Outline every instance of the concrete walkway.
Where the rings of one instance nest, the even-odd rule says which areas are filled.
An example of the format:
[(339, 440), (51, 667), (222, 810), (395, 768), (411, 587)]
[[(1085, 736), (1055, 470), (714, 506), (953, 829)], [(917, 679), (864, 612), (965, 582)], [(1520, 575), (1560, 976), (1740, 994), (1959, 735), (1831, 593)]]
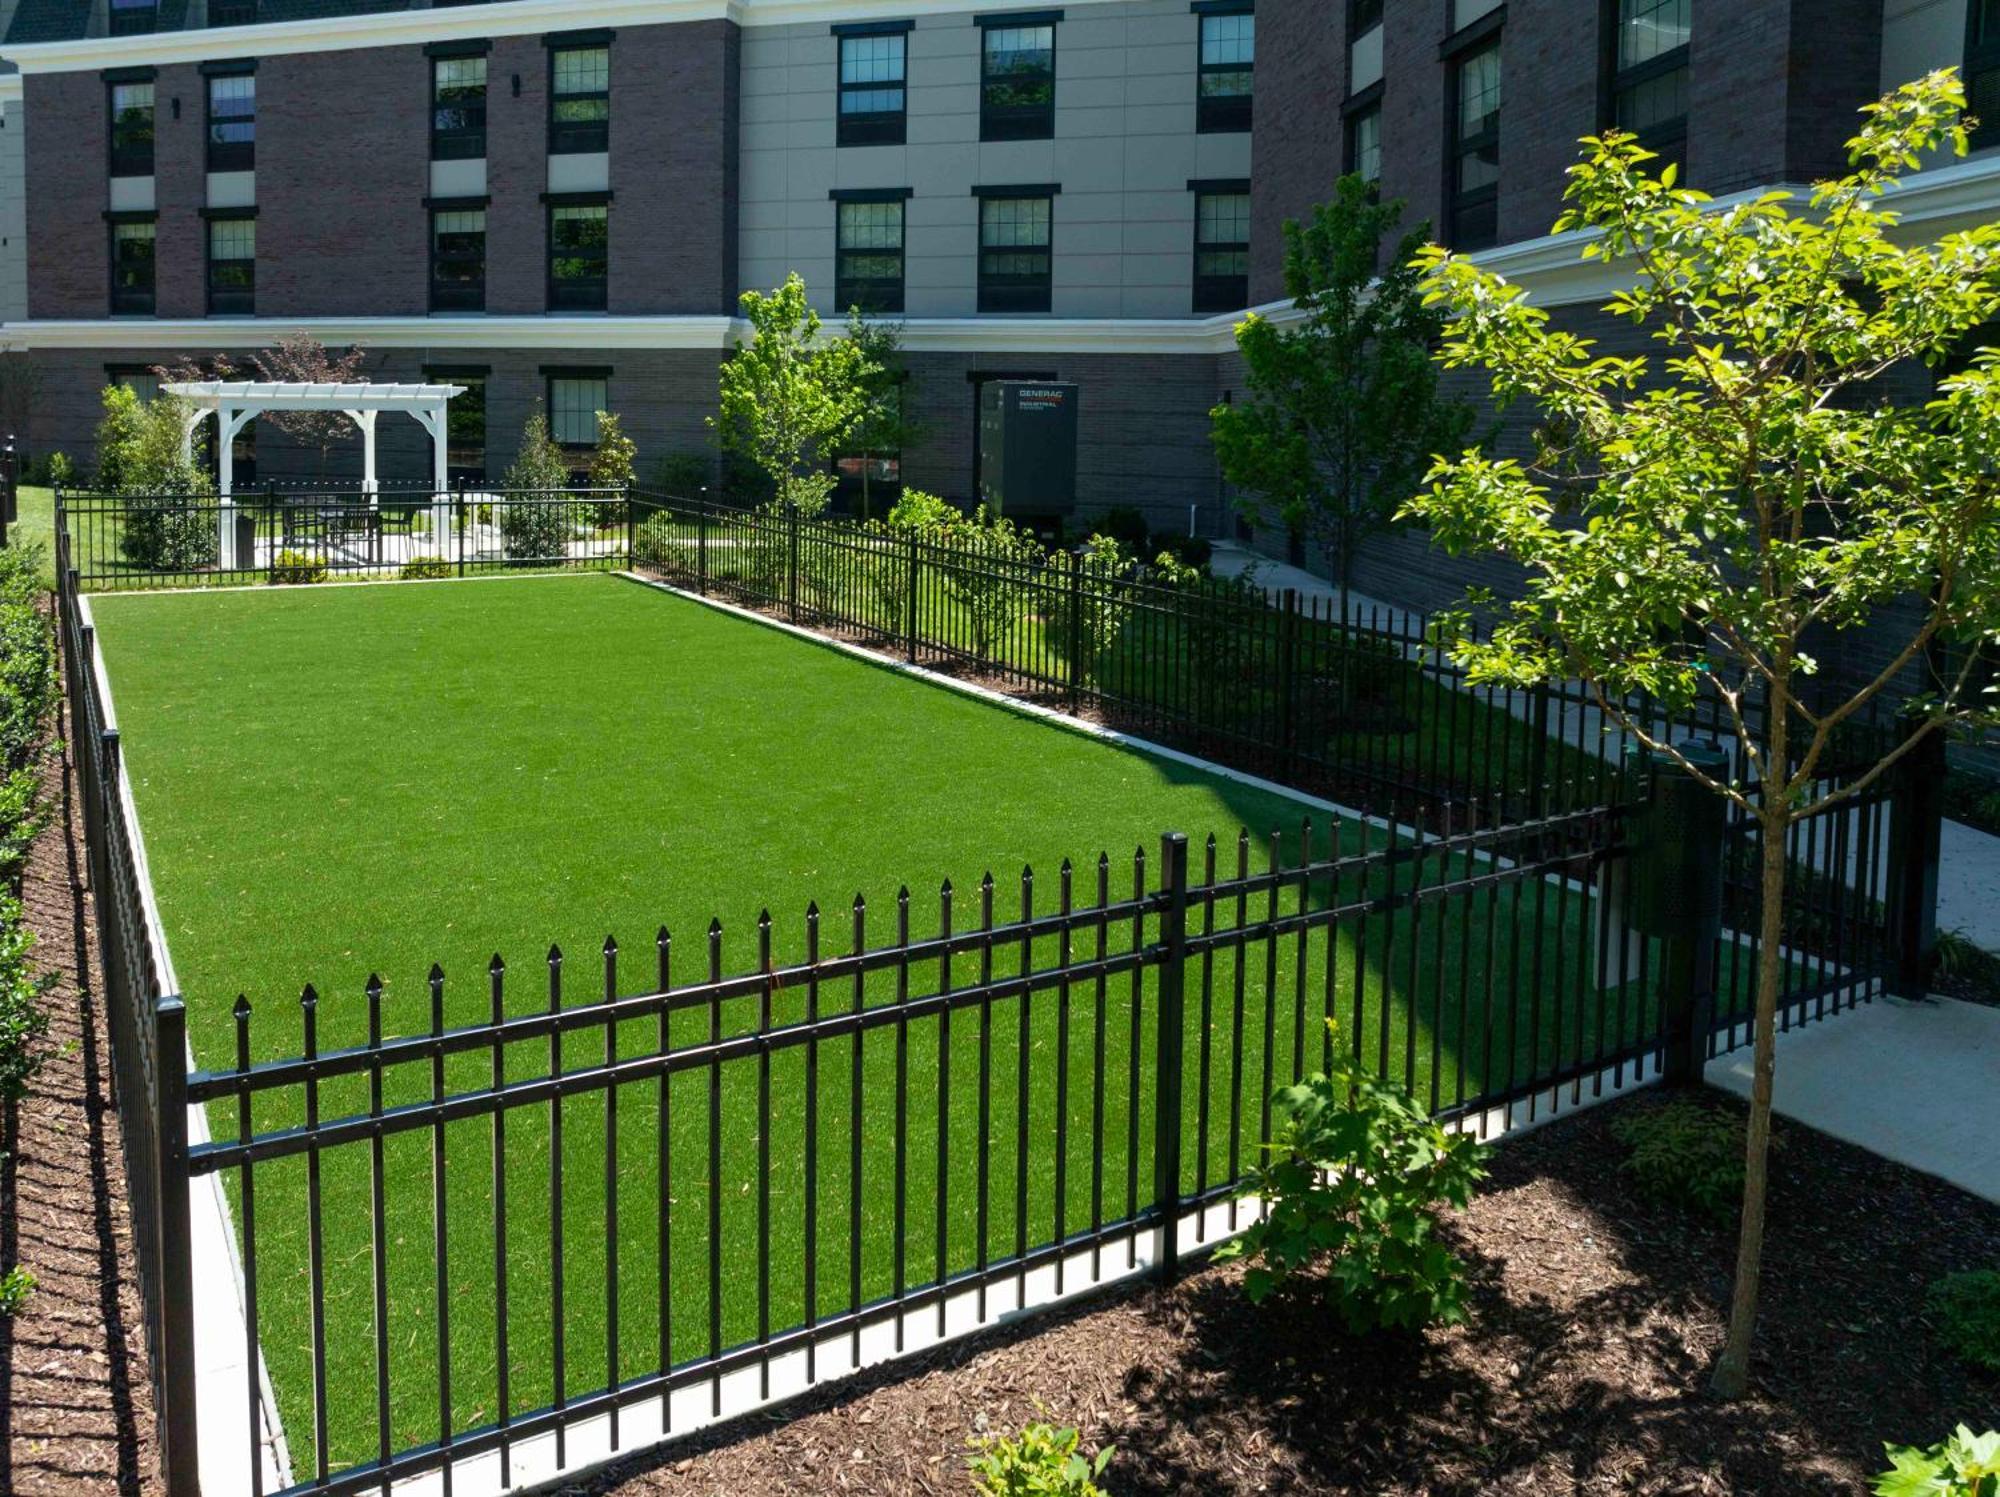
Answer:
[[(2000, 1203), (2000, 1009), (1943, 997), (1919, 1004), (1880, 997), (1852, 1012), (1791, 1031), (1779, 1037), (1774, 1102), (1779, 1114)], [(1747, 1098), (1753, 1055), (1747, 1047), (1709, 1063), (1706, 1081)]]
[(1943, 821), (1938, 894), (1938, 929), (1960, 931), (1981, 948), (2000, 954), (2000, 838), (1949, 819)]

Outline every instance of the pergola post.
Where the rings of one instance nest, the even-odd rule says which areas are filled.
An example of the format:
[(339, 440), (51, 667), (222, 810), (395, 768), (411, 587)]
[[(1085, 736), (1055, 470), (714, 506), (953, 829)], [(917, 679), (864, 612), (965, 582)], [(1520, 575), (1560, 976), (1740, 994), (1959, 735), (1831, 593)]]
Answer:
[(216, 414), (218, 430), (219, 556), (223, 570), (234, 570), (241, 566), (256, 566), (255, 555), (243, 559), (237, 555), (233, 494), (233, 448), (235, 438), (254, 417), (255, 412), (250, 409), (224, 404), (217, 407)]
[(361, 431), (364, 441), (364, 459), (362, 489), (371, 509), (377, 508), (379, 485), (377, 474), (376, 422), (378, 411), (371, 410), (351, 410), (346, 413)]
[(448, 460), (448, 426), (447, 401), (440, 399), (430, 406), (413, 408), (411, 413), (431, 436), (433, 444), (433, 480), (431, 512), (433, 535), (440, 559), (449, 553), (449, 534), (453, 516), (449, 495)]

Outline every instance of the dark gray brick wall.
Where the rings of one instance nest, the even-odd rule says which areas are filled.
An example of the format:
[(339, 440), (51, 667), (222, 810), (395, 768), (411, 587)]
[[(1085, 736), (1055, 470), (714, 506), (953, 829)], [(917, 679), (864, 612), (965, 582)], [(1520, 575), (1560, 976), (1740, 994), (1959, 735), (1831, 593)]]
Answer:
[[(487, 212), (487, 312), (494, 314), (538, 314), (546, 310), (546, 210), (542, 202), (548, 176), (547, 129), (548, 53), (537, 36), (496, 38), (488, 62), (489, 91), (487, 177), (491, 200)], [(512, 79), (520, 78), (521, 97), (512, 96)], [(612, 252), (616, 256), (619, 247), (614, 225)]]
[[(201, 317), (206, 315), (206, 225), (199, 212), (206, 200), (205, 81), (194, 65), (162, 67), (156, 82), (155, 185), (159, 214), (156, 227), (156, 307), (160, 317)], [(174, 102), (179, 101), (180, 118), (174, 118)]]
[(428, 308), (427, 218), (421, 204), (428, 191), (429, 68), (422, 48), (412, 46), (268, 57), (260, 63), (258, 92), (259, 314), (266, 316), (422, 315)]
[(715, 313), (733, 310), (736, 289), (738, 27), (727, 21), (706, 21), (679, 25), (622, 28), (613, 46), (611, 153), (611, 312), (628, 314)]
[(1252, 244), (1251, 299), (1254, 304), (1276, 299), (1283, 294), (1282, 225), (1324, 199), (1344, 166), (1344, 128), (1338, 105), (1347, 92), (1345, 5), (1331, 0), (1265, 0), (1258, 6), (1258, 57), (1253, 142)]
[(101, 318), (108, 310), (108, 232), (102, 215), (107, 205), (108, 106), (105, 83), (94, 73), (32, 74), (23, 80), (27, 202), (29, 206), (27, 258), (30, 316), (36, 318)]

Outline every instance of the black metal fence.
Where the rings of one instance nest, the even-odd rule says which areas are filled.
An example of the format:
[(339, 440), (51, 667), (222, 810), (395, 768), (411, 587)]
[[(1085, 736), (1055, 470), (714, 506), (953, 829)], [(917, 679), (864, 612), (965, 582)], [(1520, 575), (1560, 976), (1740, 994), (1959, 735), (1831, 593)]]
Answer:
[[(1678, 1069), (1747, 1040), (1754, 956), (1756, 828), (1704, 798), (1693, 833), (1608, 752), (1594, 753), (1596, 803), (1522, 820), (1526, 789), (1440, 797), (1407, 827), (1349, 815), (1195, 847), (1169, 833), (1157, 851), (848, 909), (740, 931), (658, 932), (637, 951), (611, 940), (581, 964), (560, 953), (473, 973), (392, 974), (358, 992), (237, 1006), (235, 1064), (189, 1072), (185, 1016), (148, 884), (65, 507), (56, 536), (63, 641), (168, 1492), (196, 1493), (191, 1190), (210, 1176), (230, 1188), (242, 1268), (245, 1439), (263, 1424), (259, 1368), (268, 1363), (292, 1459), (285, 1491), (347, 1494), (487, 1460), (509, 1481), (558, 1466), (572, 1450), (643, 1446), (721, 1408), (726, 1386), (797, 1387), (1068, 1290), (1143, 1271), (1167, 1277), (1255, 1208), (1234, 1200), (1270, 1124), (1272, 1094), (1341, 1047), (1442, 1116), (1476, 1128)], [(1798, 827), (1784, 1022), (1819, 1017), (1867, 998), (1910, 965), (1899, 914), (1923, 900), (1884, 849), (1909, 842), (1900, 778)], [(700, 509), (630, 521), (641, 565), (752, 599), (856, 631), (861, 584), (815, 584), (811, 564), (769, 561), (770, 527)], [(1283, 658), (1345, 681), (1352, 633), (1290, 608)], [(1099, 704), (1175, 700), (1036, 665), (1031, 653), (1009, 679)], [(1429, 673), (1439, 732), (1522, 720), (1490, 697), (1479, 720)], [(885, 553), (917, 570), (907, 598), (965, 587), (940, 558), (906, 546)], [(855, 576), (886, 554), (840, 531), (823, 545), (836, 577)], [(901, 640), (951, 661), (968, 648), (943, 611)], [(1171, 605), (1140, 589), (1124, 628), (1160, 626)], [(189, 1106), (206, 1107), (211, 1141), (190, 1146)], [(1026, 637), (1062, 615), (1045, 591)], [(1303, 647), (1300, 620), (1328, 630)]]
[(631, 509), (622, 490), (474, 491), (387, 486), (375, 494), (336, 484), (303, 491), (266, 490), (232, 497), (104, 494), (57, 490), (56, 505), (85, 591), (318, 582), (337, 577), (422, 578), (472, 575), (512, 569), (606, 569), (624, 566), (631, 549)]

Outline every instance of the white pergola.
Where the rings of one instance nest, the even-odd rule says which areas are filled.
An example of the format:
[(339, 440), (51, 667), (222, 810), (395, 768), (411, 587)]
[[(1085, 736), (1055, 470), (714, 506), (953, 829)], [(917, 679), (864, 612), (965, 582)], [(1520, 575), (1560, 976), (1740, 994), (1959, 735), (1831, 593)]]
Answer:
[[(465, 392), (465, 387), (446, 384), (264, 382), (254, 381), (171, 382), (163, 386), (164, 392), (188, 401), (192, 407), (183, 436), (183, 454), (191, 459), (195, 432), (212, 413), (218, 427), (221, 562), (224, 568), (236, 567), (233, 504), (233, 441), (245, 425), (263, 412), (334, 411), (347, 415), (362, 432), (364, 444), (363, 491), (372, 507), (377, 503), (376, 420), (383, 411), (403, 411), (418, 421), (432, 435), (434, 454), (432, 503), (434, 511), (442, 509), (447, 489), (447, 408), (451, 399)], [(448, 508), (434, 516), (438, 534), (444, 534), (450, 522)]]

